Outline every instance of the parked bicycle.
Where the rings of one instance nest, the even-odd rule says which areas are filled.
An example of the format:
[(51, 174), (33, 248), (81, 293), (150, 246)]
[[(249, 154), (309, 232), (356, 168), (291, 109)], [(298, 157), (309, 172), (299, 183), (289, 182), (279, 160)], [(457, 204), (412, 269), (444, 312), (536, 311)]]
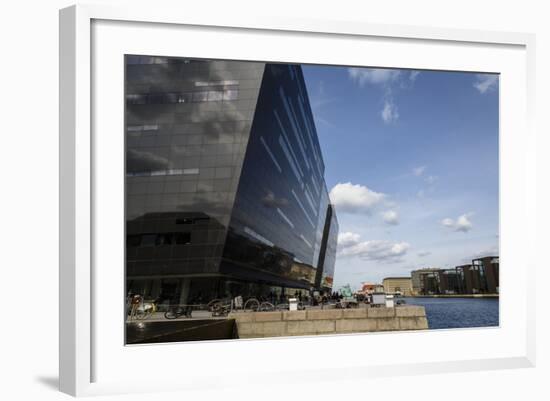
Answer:
[(228, 315), (231, 311), (231, 305), (229, 304), (223, 304), (219, 303), (214, 305), (211, 311), (213, 317), (224, 317)]
[(171, 307), (164, 313), (164, 317), (167, 319), (176, 319), (182, 316), (185, 316), (185, 318), (191, 318), (191, 308), (190, 306), (186, 306), (184, 307), (180, 305), (176, 305)]
[(259, 306), (258, 311), (275, 311), (276, 309), (275, 307), (272, 303), (268, 302), (262, 302)]
[(213, 317), (227, 316), (232, 311), (238, 311), (251, 312), (273, 310), (276, 308), (270, 303), (265, 301), (261, 303), (255, 298), (250, 298), (244, 302), (242, 296), (238, 296), (230, 300), (216, 299), (211, 301), (206, 305), (207, 309), (211, 312)]
[(134, 318), (139, 320), (143, 320), (147, 319), (153, 315), (157, 310), (157, 306), (156, 302), (152, 301), (146, 302), (142, 300), (139, 304), (133, 304), (131, 310), (130, 319)]

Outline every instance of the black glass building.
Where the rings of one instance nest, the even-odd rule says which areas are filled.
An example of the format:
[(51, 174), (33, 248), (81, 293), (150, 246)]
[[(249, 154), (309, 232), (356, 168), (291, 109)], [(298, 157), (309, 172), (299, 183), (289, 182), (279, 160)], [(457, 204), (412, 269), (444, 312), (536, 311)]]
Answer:
[(128, 291), (177, 303), (204, 302), (214, 298), (244, 296), (292, 295), (317, 290), (331, 291), (334, 271), (338, 225), (324, 181), (324, 165), (301, 68), (297, 65), (228, 61), (214, 61), (142, 56), (126, 56), (126, 275)]

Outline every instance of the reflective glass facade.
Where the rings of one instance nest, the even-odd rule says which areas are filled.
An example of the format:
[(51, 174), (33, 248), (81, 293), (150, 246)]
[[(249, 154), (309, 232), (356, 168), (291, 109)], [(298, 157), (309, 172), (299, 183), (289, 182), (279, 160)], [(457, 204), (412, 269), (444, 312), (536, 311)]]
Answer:
[[(174, 302), (197, 302), (225, 296), (254, 295), (314, 289), (319, 275), (328, 289), (333, 274), (337, 231), (336, 217), (332, 212), (327, 229), (327, 216), (331, 213), (324, 178), (324, 165), (300, 66), (249, 62), (193, 60), (179, 58), (126, 56), (126, 220), (127, 242), (126, 270), (128, 290)], [(324, 239), (328, 244), (325, 249), (330, 255), (322, 255)]]

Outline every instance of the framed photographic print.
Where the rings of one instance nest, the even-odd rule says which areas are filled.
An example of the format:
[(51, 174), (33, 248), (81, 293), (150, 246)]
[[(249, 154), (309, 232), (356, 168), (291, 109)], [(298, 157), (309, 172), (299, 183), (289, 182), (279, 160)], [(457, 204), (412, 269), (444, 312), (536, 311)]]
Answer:
[[(316, 21), (204, 18), (179, 12), (153, 14), (150, 9), (116, 9), (100, 6), (76, 6), (60, 11), (61, 135), (60, 390), (74, 395), (198, 388), (214, 380), (221, 386), (232, 386), (243, 373), (259, 381), (300, 371), (300, 380), (319, 380), (352, 372), (358, 377), (394, 374), (532, 366), (534, 351), (531, 272), (535, 263), (529, 251), (534, 233), (534, 134), (530, 129), (533, 95), (533, 37), (529, 35)], [(131, 367), (152, 363), (163, 368), (150, 372), (149, 381), (136, 380)], [(339, 367), (327, 367), (323, 357), (330, 352), (339, 352)], [(296, 355), (301, 363), (289, 362), (288, 355)], [(261, 373), (251, 367), (264, 366)]]

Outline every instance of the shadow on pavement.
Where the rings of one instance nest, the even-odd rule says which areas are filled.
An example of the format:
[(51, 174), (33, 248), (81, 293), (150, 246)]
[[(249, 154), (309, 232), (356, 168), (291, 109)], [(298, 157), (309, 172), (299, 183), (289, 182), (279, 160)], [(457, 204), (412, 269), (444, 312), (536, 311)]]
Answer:
[(56, 376), (41, 376), (39, 377), (35, 377), (36, 381), (53, 390), (59, 390), (59, 378)]

